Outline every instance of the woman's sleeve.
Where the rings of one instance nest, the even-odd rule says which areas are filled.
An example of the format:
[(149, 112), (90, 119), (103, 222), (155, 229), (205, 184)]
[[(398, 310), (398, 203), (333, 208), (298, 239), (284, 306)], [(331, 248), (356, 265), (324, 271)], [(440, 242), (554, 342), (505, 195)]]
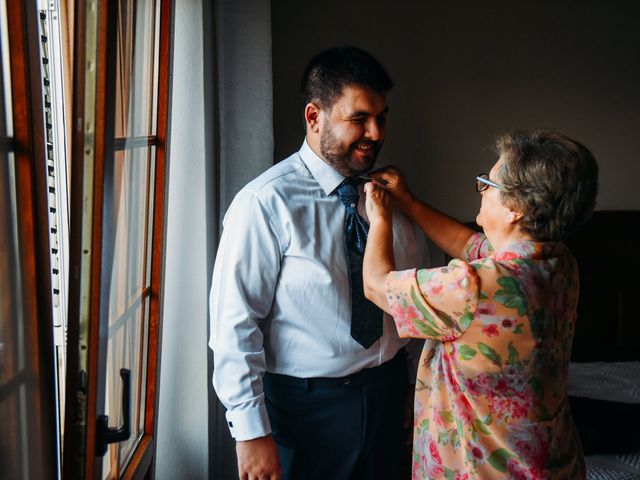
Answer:
[(400, 337), (429, 338), (444, 341), (451, 341), (461, 336), (470, 324), (477, 306), (479, 289), (477, 275), (474, 268), (465, 261), (454, 259), (445, 267), (429, 269), (414, 269), (389, 273), (386, 286), (387, 298)]
[(468, 240), (463, 249), (464, 255), (464, 260), (469, 262), (483, 258), (486, 258), (495, 253), (492, 246), (484, 234), (479, 232), (472, 235)]

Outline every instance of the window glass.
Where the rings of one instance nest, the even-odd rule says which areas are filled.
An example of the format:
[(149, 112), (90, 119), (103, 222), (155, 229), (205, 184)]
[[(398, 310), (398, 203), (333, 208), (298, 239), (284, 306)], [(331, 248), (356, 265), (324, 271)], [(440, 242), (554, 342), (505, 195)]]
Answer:
[(103, 266), (102, 277), (110, 286), (107, 358), (107, 382), (105, 392), (105, 413), (112, 428), (123, 423), (121, 369), (125, 368), (131, 371), (131, 424), (132, 434), (129, 441), (111, 444), (103, 460), (103, 478), (114, 478), (121, 474), (144, 433), (149, 322), (151, 238), (154, 213), (153, 182), (155, 177), (157, 78), (158, 38), (157, 31), (157, 6), (156, 2), (123, 0), (118, 7), (117, 49), (116, 58), (115, 153), (113, 159), (105, 159), (112, 164), (111, 197), (105, 199), (105, 221), (110, 222), (109, 265)]
[(19, 258), (16, 199), (15, 162), (12, 150), (10, 73), (5, 2), (0, 0), (0, 419), (0, 478), (29, 478), (28, 452), (25, 443), (28, 434), (26, 386), (27, 368), (26, 364), (25, 319), (21, 296), (21, 273), (18, 263)]
[[(151, 253), (148, 249), (153, 207), (153, 190), (150, 183), (155, 160), (155, 146), (115, 152), (115, 158), (112, 207), (114, 225), (113, 230), (113, 250), (108, 257), (112, 258), (109, 272), (103, 267), (103, 279), (110, 275), (109, 318), (107, 358), (107, 379), (105, 412), (113, 426), (122, 424), (122, 382), (119, 369), (125, 368), (131, 371), (131, 438), (126, 442), (111, 444), (103, 465), (106, 473), (111, 472), (116, 465), (124, 465), (144, 431), (144, 400), (146, 381), (149, 288), (148, 259)], [(111, 478), (107, 473), (104, 478)]]
[(157, 14), (156, 2), (127, 0), (120, 0), (119, 5), (119, 18), (117, 31), (116, 90), (116, 107), (115, 134), (116, 138), (129, 138), (128, 147), (133, 137), (152, 136), (156, 134), (157, 47)]
[(14, 156), (12, 152), (0, 151), (0, 419), (0, 478), (29, 478), (28, 445), (30, 430), (28, 422), (29, 411), (28, 404), (32, 388), (28, 388), (29, 366), (30, 362), (26, 327), (21, 288), (22, 279), (18, 261), (20, 257), (17, 227), (18, 222), (16, 205)]
[[(50, 433), (42, 415), (48, 408), (42, 405), (44, 394), (42, 376), (49, 372), (42, 372), (38, 364), (39, 355), (37, 323), (34, 315), (35, 285), (33, 281), (34, 251), (24, 237), (33, 232), (33, 213), (31, 205), (24, 206), (23, 201), (31, 179), (28, 162), (32, 161), (28, 152), (21, 151), (21, 168), (18, 172), (13, 125), (13, 111), (25, 111), (21, 108), (13, 109), (13, 102), (21, 102), (19, 107), (24, 107), (26, 103), (24, 96), (13, 98), (11, 87), (11, 70), (6, 0), (0, 0), (0, 478), (42, 478), (45, 470), (51, 472), (51, 465), (43, 464), (44, 459), (52, 458), (47, 439)], [(12, 26), (12, 41), (19, 37), (20, 22), (15, 20)], [(43, 313), (42, 320), (47, 318)]]
[(8, 29), (6, 13), (6, 5), (5, 0), (0, 0), (0, 138), (13, 136), (12, 123), (11, 93), (10, 68), (8, 50), (9, 45), (8, 38)]

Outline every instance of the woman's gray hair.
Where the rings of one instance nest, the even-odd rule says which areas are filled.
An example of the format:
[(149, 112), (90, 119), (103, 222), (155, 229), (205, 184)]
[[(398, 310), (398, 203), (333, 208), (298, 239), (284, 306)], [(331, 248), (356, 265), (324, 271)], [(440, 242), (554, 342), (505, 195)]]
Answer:
[(515, 131), (499, 136), (496, 141), (496, 149), (503, 161), (499, 182), (505, 187), (501, 193), (504, 204), (511, 209), (524, 214), (519, 224), (523, 232), (529, 234), (534, 240), (541, 241), (561, 240), (574, 231), (589, 219), (595, 206), (598, 187), (598, 165), (593, 155), (585, 146), (567, 136), (548, 130), (538, 129), (526, 131)]

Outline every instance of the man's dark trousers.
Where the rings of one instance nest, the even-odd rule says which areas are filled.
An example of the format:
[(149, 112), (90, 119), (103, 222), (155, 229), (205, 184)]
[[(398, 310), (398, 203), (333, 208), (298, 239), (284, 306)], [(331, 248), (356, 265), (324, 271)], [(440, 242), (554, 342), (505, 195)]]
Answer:
[(378, 367), (364, 370), (348, 377), (304, 379), (268, 373), (264, 375), (264, 388), (267, 409), (274, 437), (277, 443), (284, 480), (392, 480), (397, 478), (400, 458), (405, 439), (404, 426), (404, 406), (408, 387), (405, 357), (402, 352), (392, 360)]

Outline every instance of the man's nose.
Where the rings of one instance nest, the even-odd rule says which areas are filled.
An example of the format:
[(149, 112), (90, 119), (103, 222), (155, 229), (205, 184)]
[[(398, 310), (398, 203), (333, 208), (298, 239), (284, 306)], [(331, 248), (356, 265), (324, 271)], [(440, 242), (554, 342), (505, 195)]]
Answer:
[(381, 141), (384, 137), (384, 130), (383, 126), (379, 125), (377, 119), (372, 119), (367, 122), (365, 134), (365, 137), (373, 141)]

